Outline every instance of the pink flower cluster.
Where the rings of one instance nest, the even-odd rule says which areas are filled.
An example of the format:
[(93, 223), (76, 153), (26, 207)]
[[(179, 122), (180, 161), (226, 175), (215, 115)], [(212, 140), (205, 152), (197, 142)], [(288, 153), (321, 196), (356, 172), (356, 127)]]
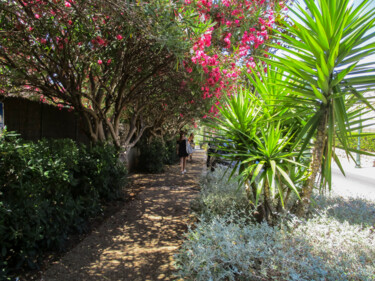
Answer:
[(107, 41), (99, 36), (95, 37), (97, 38), (91, 40), (92, 43), (95, 47), (96, 45), (105, 46), (103, 47), (107, 46), (108, 42), (107, 44)]
[[(205, 74), (205, 81), (201, 84), (202, 98), (220, 98), (223, 92), (230, 94), (236, 91), (236, 84), (244, 68), (249, 73), (257, 66), (252, 55), (257, 49), (268, 50), (263, 44), (270, 40), (269, 31), (275, 27), (275, 3), (271, 1), (259, 0), (223, 0), (215, 3), (211, 0), (197, 0), (196, 5), (201, 21), (211, 20), (217, 24), (194, 42), (191, 58), (191, 62), (196, 65), (201, 67)], [(214, 32), (218, 32), (219, 36), (215, 36), (215, 38), (221, 37), (223, 50), (212, 48), (212, 40)], [(187, 72), (191, 72), (192, 68), (187, 63), (183, 63)], [(258, 14), (259, 16), (256, 23), (250, 26), (253, 18)], [(185, 5), (194, 5), (194, 2), (190, 0), (185, 0)], [(210, 113), (215, 114), (217, 104), (211, 108)], [(284, 8), (284, 1), (279, 1), (279, 6)], [(243, 30), (246, 25), (245, 32), (237, 32)], [(262, 9), (261, 13), (257, 12)]]
[(232, 35), (233, 34), (229, 33), (225, 36), (224, 41), (226, 44), (226, 48), (230, 48), (231, 47), (231, 43), (230, 39)]
[[(203, 15), (209, 13), (211, 9), (212, 5), (212, 0), (198, 0), (196, 5), (198, 9), (198, 11), (200, 11)], [(188, 0), (188, 1), (192, 2), (189, 0)]]
[(47, 101), (44, 95), (42, 95), (40, 96), (40, 100), (42, 103), (46, 103)]

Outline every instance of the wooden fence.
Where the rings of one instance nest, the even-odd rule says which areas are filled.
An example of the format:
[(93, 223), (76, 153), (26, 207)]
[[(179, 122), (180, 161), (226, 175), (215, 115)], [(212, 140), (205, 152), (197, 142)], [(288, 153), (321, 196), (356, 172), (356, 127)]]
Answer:
[(44, 138), (69, 138), (79, 142), (88, 143), (89, 140), (83, 130), (84, 124), (74, 112), (66, 109), (60, 109), (54, 106), (40, 102), (14, 97), (7, 97), (2, 99), (4, 106), (4, 123), (8, 130), (9, 131), (15, 131), (21, 134), (22, 138), (29, 140), (36, 140)]

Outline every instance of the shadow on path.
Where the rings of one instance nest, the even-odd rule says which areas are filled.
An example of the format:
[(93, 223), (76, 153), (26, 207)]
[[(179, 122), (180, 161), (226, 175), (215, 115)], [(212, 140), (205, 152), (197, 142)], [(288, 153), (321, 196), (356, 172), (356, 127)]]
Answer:
[(198, 191), (198, 180), (200, 175), (204, 170), (205, 153), (201, 150), (196, 150), (193, 162), (188, 162), (187, 168), (188, 172), (184, 175), (180, 174), (178, 165), (169, 166), (164, 174), (137, 174), (132, 176), (133, 184), (143, 190), (129, 203), (121, 210), (105, 221), (100, 227), (68, 253), (59, 261), (52, 265), (42, 276), (41, 280), (45, 281), (90, 280), (124, 280), (128, 281), (137, 280), (141, 281), (148, 280), (173, 280), (173, 257), (182, 242), (183, 234), (187, 228), (190, 201), (195, 197)]

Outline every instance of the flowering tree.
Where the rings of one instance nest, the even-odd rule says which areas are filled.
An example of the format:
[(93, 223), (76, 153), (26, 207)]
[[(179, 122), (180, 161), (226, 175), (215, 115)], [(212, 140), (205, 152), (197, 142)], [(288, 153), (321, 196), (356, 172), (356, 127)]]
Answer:
[[(186, 0), (186, 6), (194, 6), (200, 16), (200, 21), (212, 23), (209, 29), (201, 36), (196, 40), (191, 51), (191, 60), (184, 63), (187, 71), (191, 71), (191, 65), (199, 66), (204, 73), (201, 89), (203, 99), (210, 98), (214, 98), (217, 106), (220, 102), (219, 99), (224, 92), (230, 94), (237, 90), (238, 84), (244, 83), (243, 69), (245, 68), (249, 74), (256, 65), (256, 61), (260, 61), (265, 65), (261, 58), (268, 57), (267, 51), (271, 51), (266, 44), (273, 40), (272, 37), (275, 27), (279, 29), (282, 24), (282, 20), (285, 16), (284, 13), (287, 9), (285, 5), (287, 1), (259, 0), (227, 0), (215, 2), (211, 0), (199, 0), (195, 2), (190, 0)], [(209, 112), (215, 114), (217, 110), (214, 103)]]
[[(168, 73), (164, 73), (164, 77), (167, 79), (161, 86), (144, 96), (144, 100), (139, 102), (145, 106), (142, 120), (147, 126), (151, 136), (160, 137), (175, 135), (186, 125), (190, 124), (194, 125), (195, 121), (200, 118), (207, 109), (208, 105), (207, 100), (200, 99), (197, 95), (197, 85), (191, 81), (188, 83), (187, 73), (183, 71), (177, 71), (171, 68)], [(122, 114), (126, 115), (129, 112), (125, 109)], [(136, 137), (141, 137), (138, 133)]]
[[(143, 122), (145, 113), (149, 105), (154, 107), (149, 98), (162, 90), (172, 74), (170, 70), (175, 68), (176, 58), (170, 48), (173, 44), (168, 43), (168, 38), (158, 36), (156, 27), (164, 26), (156, 21), (168, 21), (169, 10), (164, 7), (154, 7), (164, 15), (146, 13), (151, 10), (150, 6), (125, 5), (120, 2), (91, 0), (75, 1), (63, 1), (3, 1), (0, 5), (0, 28), (1, 32), (0, 69), (2, 73), (1, 90), (3, 94), (15, 92), (25, 95), (38, 95), (42, 101), (52, 102), (61, 107), (69, 106), (78, 112), (86, 122), (90, 137), (94, 142), (110, 140), (117, 146), (123, 145), (127, 148), (133, 146), (144, 130), (154, 124)], [(130, 129), (120, 138), (120, 122), (130, 123)], [(181, 34), (176, 32), (170, 34), (176, 41)]]
[[(86, 122), (89, 136), (94, 142), (111, 140), (118, 147), (123, 146), (127, 149), (134, 145), (146, 128), (168, 127), (167, 123), (179, 126), (193, 121), (193, 117), (205, 117), (204, 109), (211, 113), (215, 113), (214, 103), (219, 104), (219, 99), (223, 92), (235, 91), (237, 81), (241, 82), (241, 67), (252, 68), (257, 57), (262, 57), (267, 48), (265, 44), (270, 38), (271, 29), (276, 26), (283, 8), (283, 2), (259, 0), (244, 0), (222, 1), (215, 4), (211, 1), (183, 2), (158, 1), (127, 3), (115, 0), (108, 1), (90, 0), (74, 1), (38, 0), (34, 1), (3, 1), (0, 5), (1, 46), (0, 50), (1, 90), (3, 94), (15, 92), (25, 95), (38, 95), (42, 101), (52, 102), (61, 107), (69, 106), (81, 115)], [(128, 131), (120, 133), (121, 123), (129, 123)], [(169, 100), (168, 111), (161, 107), (162, 100)], [(189, 84), (181, 91), (181, 83)], [(169, 87), (175, 83), (179, 86)], [(171, 89), (177, 90), (172, 94)]]

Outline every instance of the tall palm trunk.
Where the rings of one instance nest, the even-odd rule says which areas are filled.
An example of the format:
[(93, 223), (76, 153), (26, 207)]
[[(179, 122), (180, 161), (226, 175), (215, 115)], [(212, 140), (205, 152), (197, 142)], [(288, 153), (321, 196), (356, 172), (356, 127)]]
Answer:
[(295, 214), (298, 216), (304, 216), (307, 214), (309, 206), (311, 201), (311, 197), (317, 177), (321, 171), (321, 167), (322, 159), (324, 152), (324, 148), (326, 141), (328, 117), (328, 106), (321, 107), (322, 113), (322, 117), (319, 122), (317, 132), (316, 140), (313, 147), (312, 152), (312, 160), (309, 166), (309, 171), (310, 175), (304, 184), (302, 188), (301, 197), (301, 201), (297, 202), (295, 210)]

